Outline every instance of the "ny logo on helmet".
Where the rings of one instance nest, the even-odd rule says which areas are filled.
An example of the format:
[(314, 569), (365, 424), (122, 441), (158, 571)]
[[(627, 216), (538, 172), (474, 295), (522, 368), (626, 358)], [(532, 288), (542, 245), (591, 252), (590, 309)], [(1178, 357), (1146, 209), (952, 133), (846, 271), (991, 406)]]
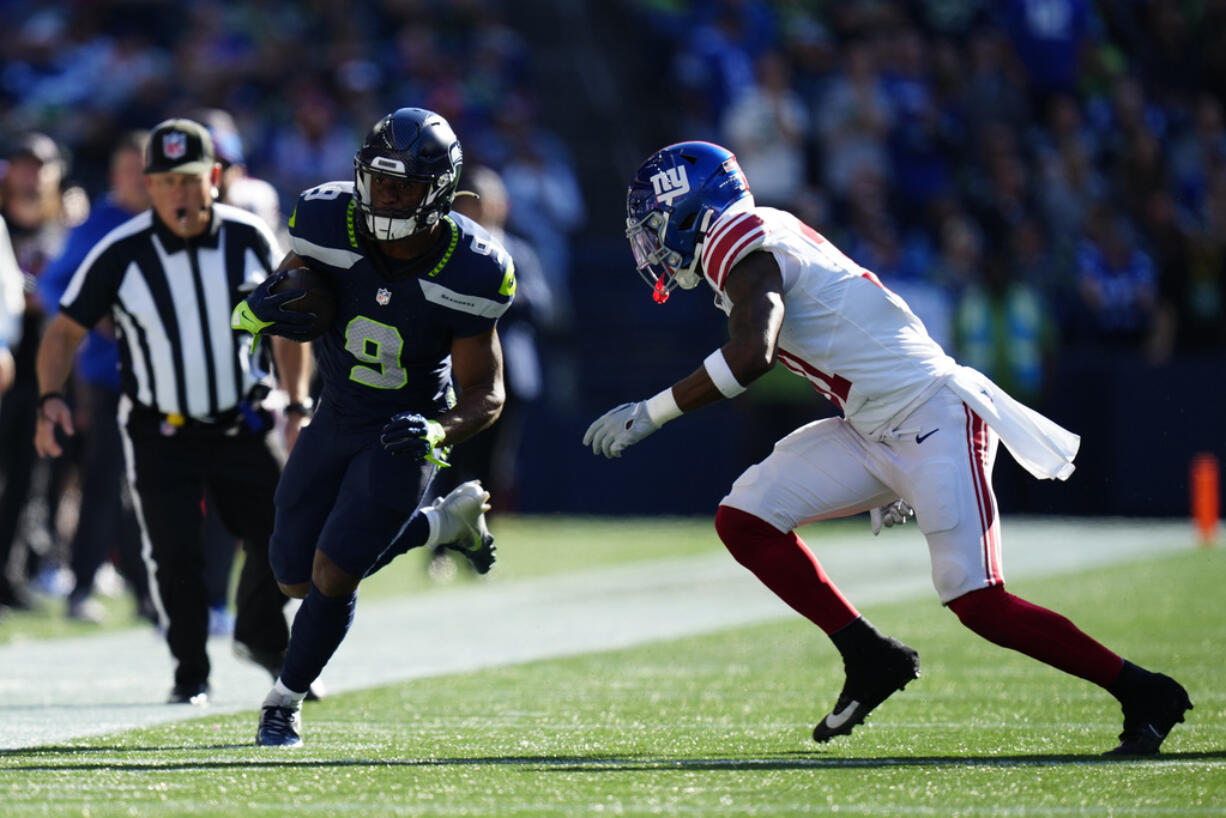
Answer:
[(673, 199), (691, 191), (685, 165), (679, 165), (670, 169), (664, 169), (650, 178), (658, 202), (671, 206)]

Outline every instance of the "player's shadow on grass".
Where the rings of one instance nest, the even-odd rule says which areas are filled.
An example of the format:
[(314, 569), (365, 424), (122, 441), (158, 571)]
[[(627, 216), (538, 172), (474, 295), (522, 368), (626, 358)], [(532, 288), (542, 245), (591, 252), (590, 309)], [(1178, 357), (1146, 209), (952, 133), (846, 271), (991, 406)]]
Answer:
[[(61, 746), (0, 750), (0, 771), (124, 771), (292, 768), (403, 767), (409, 768), (506, 766), (535, 768), (542, 772), (601, 773), (680, 771), (767, 771), (925, 767), (1039, 767), (1226, 760), (1226, 750), (1176, 752), (1150, 757), (1116, 757), (1093, 754), (1027, 754), (996, 756), (929, 756), (833, 757), (797, 752), (776, 756), (729, 758), (668, 758), (648, 754), (591, 756), (491, 756), (424, 758), (304, 758), (311, 748), (288, 750), (254, 748), (251, 744), (219, 744), (204, 746), (93, 746), (85, 747)], [(70, 757), (103, 752), (113, 754), (212, 752), (221, 751), (256, 751), (260, 757), (243, 756), (230, 759), (209, 758), (196, 760), (145, 762), (108, 758), (105, 762), (79, 761)], [(60, 762), (46, 757), (58, 755), (69, 757)], [(30, 763), (17, 761), (26, 756)]]
[[(1129, 762), (1226, 760), (1226, 750), (1220, 751), (1166, 753), (1155, 757), (1112, 757), (1095, 754), (1044, 754), (997, 756), (930, 756), (830, 757), (798, 752), (781, 757), (672, 759), (660, 758), (590, 758), (576, 764), (568, 764), (561, 759), (543, 762), (542, 766), (548, 771), (565, 772), (635, 772), (678, 770), (695, 771), (766, 771), (924, 767), (1039, 767), (1073, 765), (1109, 765)], [(462, 763), (458, 758), (446, 763)]]
[(1122, 757), (1097, 754), (1026, 754), (991, 756), (916, 756), (834, 757), (803, 751), (788, 753), (781, 757), (741, 758), (659, 759), (617, 760), (602, 770), (598, 760), (568, 768), (563, 765), (551, 765), (552, 769), (569, 772), (584, 771), (658, 771), (671, 769), (709, 771), (732, 770), (744, 771), (753, 770), (859, 769), (919, 767), (1053, 767), (1069, 765), (1112, 765), (1122, 763), (1170, 761), (1226, 761), (1226, 750), (1174, 752), (1148, 757)]

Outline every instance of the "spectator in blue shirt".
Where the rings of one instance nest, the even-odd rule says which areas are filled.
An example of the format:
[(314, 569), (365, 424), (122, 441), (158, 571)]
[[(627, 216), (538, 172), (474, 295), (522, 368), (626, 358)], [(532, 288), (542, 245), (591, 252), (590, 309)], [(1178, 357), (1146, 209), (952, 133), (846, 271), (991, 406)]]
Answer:
[(1095, 23), (1093, 9), (1088, 0), (1010, 0), (1005, 9), (1002, 21), (1010, 34), (1019, 57), (1027, 72), (1037, 110), (1043, 110), (1046, 99), (1054, 93), (1075, 91), (1085, 50), (1089, 47)]
[(1077, 282), (1083, 308), (1088, 311), (1092, 340), (1110, 348), (1137, 351), (1150, 335), (1157, 305), (1157, 279), (1152, 259), (1135, 242), (1122, 218), (1107, 204), (1099, 204), (1091, 213), (1087, 236), (1080, 244), (1077, 254)]
[[(113, 544), (117, 546), (118, 566), (133, 590), (140, 614), (153, 618), (147, 575), (140, 554), (140, 534), (123, 475), (124, 461), (117, 419), (119, 388), (118, 349), (112, 326), (107, 321), (91, 331), (77, 358), (78, 405), (82, 410), (76, 426), (85, 443), (81, 468), (82, 494), (78, 525), (69, 551), (75, 582), (66, 602), (69, 618), (96, 623), (102, 620), (102, 609), (92, 597), (95, 576)], [(136, 130), (123, 136), (111, 154), (108, 194), (91, 209), (90, 217), (69, 234), (63, 253), (48, 264), (38, 282), (39, 292), (48, 314), (53, 314), (78, 267), (95, 245), (114, 228), (150, 207), (143, 174), (146, 132)]]

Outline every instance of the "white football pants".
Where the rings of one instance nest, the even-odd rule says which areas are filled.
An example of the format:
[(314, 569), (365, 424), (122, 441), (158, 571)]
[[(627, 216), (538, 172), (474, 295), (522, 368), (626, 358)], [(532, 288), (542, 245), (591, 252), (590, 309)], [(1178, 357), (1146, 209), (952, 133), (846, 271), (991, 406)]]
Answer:
[(991, 475), (999, 440), (997, 435), (951, 391), (943, 389), (910, 414), (880, 443), (863, 438), (844, 418), (823, 419), (797, 429), (779, 441), (770, 456), (742, 473), (721, 503), (755, 515), (785, 533), (812, 521), (849, 516), (902, 498), (915, 509), (917, 523), (929, 546), (933, 583), (943, 604), (979, 588), (1003, 583), (999, 523)]

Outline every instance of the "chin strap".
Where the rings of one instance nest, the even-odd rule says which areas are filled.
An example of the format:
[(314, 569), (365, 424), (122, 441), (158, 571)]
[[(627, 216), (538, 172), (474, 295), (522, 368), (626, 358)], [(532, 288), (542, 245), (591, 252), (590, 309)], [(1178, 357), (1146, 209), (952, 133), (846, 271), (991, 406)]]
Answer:
[[(716, 214), (713, 209), (707, 208), (703, 214), (701, 222), (697, 231), (693, 259), (686, 273), (694, 273), (697, 277), (692, 286), (696, 286), (703, 278), (693, 270), (699, 264), (703, 246), (708, 229)], [(666, 277), (658, 277), (653, 286), (653, 301), (658, 304), (663, 304), (668, 300), (670, 293), (666, 283)], [(670, 273), (669, 278), (677, 279), (676, 273)], [(679, 254), (673, 253), (674, 257), (680, 258)], [(684, 285), (681, 285), (685, 289), (690, 289)]]
[(704, 213), (700, 224), (696, 232), (694, 251), (694, 261), (691, 269), (698, 266), (701, 262), (701, 257), (703, 250), (707, 233), (712, 222), (717, 215), (715, 210), (707, 208)]

